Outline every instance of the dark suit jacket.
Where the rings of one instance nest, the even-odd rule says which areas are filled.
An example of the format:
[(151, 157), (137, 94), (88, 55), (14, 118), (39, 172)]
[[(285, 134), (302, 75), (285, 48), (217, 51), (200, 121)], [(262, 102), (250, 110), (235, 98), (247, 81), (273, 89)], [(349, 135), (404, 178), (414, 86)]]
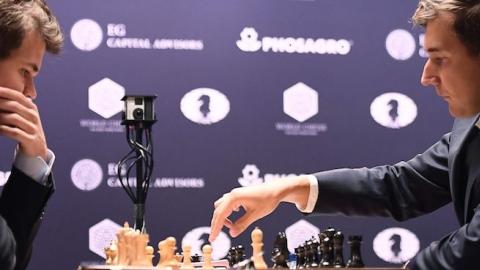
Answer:
[(468, 119), (457, 119), (451, 132), (443, 136), (440, 141), (435, 144), (423, 153), (406, 162), (400, 162), (392, 166), (381, 166), (373, 168), (343, 169), (321, 172), (316, 174), (319, 186), (319, 193), (314, 212), (325, 213), (341, 213), (347, 215), (380, 216), (391, 216), (398, 220), (404, 220), (431, 212), (448, 203), (453, 202), (456, 215), (461, 227), (438, 241), (431, 244), (417, 255), (413, 263), (412, 269), (480, 269), (480, 210), (470, 209), (470, 204), (473, 181), (467, 181), (460, 169), (466, 167), (463, 163), (465, 149), (468, 145), (468, 136), (475, 127), (475, 123), (478, 119), (478, 115)]
[(13, 269), (18, 270), (25, 269), (30, 258), (32, 247), (32, 243), (41, 221), (46, 203), (53, 191), (53, 182), (50, 175), (47, 186), (42, 185), (36, 182), (14, 167), (7, 183), (4, 187), (0, 200), (0, 270), (7, 270)]

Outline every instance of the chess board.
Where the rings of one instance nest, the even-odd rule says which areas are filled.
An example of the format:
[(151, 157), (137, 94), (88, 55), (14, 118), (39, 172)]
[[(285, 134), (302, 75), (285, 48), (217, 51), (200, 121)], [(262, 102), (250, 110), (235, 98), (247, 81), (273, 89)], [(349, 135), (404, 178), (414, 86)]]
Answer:
[[(145, 267), (141, 268), (130, 266), (118, 266), (87, 264), (82, 264), (76, 269), (79, 270), (156, 270), (161, 269), (163, 268), (149, 267), (145, 268)], [(405, 268), (372, 268), (366, 267), (364, 268), (355, 268), (352, 269), (370, 270), (405, 270)], [(321, 270), (321, 269), (325, 270), (327, 268), (311, 268), (308, 270), (317, 270), (315, 269)], [(347, 270), (351, 270), (352, 268), (333, 268), (341, 270), (343, 269)], [(225, 269), (227, 268), (221, 267), (215, 268), (217, 269)], [(267, 270), (277, 270), (279, 269), (274, 269), (270, 268)], [(201, 268), (197, 268), (195, 269), (201, 270)]]

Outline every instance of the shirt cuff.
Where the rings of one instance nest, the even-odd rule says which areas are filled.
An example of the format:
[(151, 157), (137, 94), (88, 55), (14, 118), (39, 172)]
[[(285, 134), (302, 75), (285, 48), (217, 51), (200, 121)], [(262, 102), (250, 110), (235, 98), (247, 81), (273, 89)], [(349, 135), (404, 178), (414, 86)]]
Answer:
[(38, 156), (32, 157), (26, 155), (19, 151), (16, 151), (15, 155), (14, 166), (28, 176), (39, 183), (45, 185), (51, 172), (52, 167), (55, 159), (55, 155), (51, 150), (47, 149), (46, 160)]
[(296, 206), (298, 210), (304, 213), (312, 213), (314, 209), (316, 202), (318, 198), (318, 182), (315, 176), (313, 175), (306, 175), (304, 176), (308, 178), (310, 185), (309, 195), (306, 207), (305, 208), (301, 208), (298, 204)]

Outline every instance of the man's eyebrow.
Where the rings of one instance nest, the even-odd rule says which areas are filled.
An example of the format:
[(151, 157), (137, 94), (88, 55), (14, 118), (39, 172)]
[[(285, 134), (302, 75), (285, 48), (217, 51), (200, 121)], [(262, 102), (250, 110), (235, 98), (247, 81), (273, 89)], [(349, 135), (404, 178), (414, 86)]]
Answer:
[(27, 64), (32, 68), (32, 69), (36, 74), (39, 70), (39, 68), (36, 64), (32, 63)]
[(433, 53), (443, 51), (439, 48), (434, 47), (432, 48), (428, 48), (426, 51), (430, 53)]

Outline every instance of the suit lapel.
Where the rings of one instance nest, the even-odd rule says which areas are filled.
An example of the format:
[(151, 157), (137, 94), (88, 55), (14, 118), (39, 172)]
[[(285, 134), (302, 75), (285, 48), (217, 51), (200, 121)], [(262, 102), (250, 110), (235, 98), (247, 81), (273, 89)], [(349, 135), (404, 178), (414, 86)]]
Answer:
[(460, 179), (465, 175), (460, 173), (461, 168), (457, 161), (462, 154), (465, 142), (468, 135), (477, 121), (480, 115), (477, 115), (471, 118), (456, 119), (452, 130), (449, 153), (449, 164), (451, 164), (450, 177), (450, 184), (452, 192), (452, 199), (458, 218), (460, 222), (466, 223), (466, 220), (470, 196), (470, 190), (472, 187), (473, 181), (469, 181), (465, 190), (461, 187), (464, 185), (464, 179)]

